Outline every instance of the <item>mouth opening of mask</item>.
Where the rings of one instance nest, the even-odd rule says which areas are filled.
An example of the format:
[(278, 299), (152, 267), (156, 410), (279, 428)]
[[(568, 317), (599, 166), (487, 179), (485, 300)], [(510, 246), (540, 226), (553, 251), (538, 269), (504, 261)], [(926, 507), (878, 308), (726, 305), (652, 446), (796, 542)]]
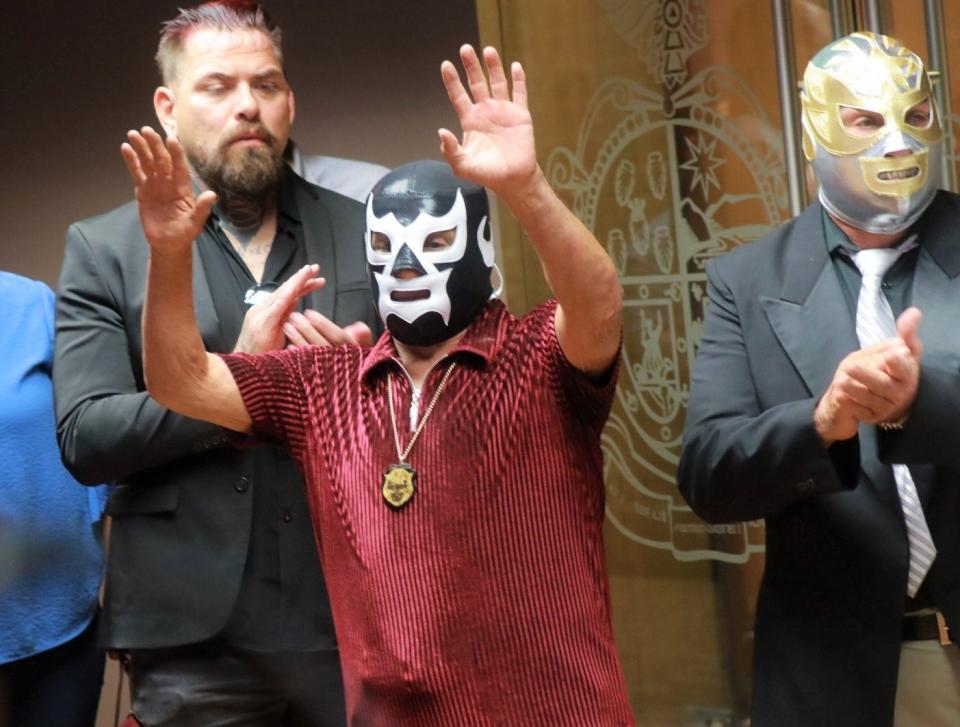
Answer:
[(880, 171), (876, 176), (882, 181), (894, 181), (912, 178), (916, 176), (920, 173), (920, 168), (917, 166), (904, 169)]
[(420, 289), (418, 290), (395, 290), (390, 293), (391, 300), (398, 302), (408, 302), (430, 298), (430, 291), (426, 289)]

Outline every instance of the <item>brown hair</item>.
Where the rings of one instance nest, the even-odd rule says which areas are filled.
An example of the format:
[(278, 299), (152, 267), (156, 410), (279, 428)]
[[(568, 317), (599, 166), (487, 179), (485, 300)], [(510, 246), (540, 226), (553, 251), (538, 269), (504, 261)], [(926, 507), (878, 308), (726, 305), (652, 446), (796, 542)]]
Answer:
[(262, 32), (270, 40), (278, 60), (282, 63), (282, 30), (273, 23), (260, 4), (251, 0), (212, 0), (192, 8), (180, 9), (176, 17), (162, 24), (159, 45), (155, 58), (164, 85), (171, 85), (176, 79), (177, 65), (185, 40), (192, 31), (199, 29), (211, 29), (221, 31), (237, 31), (252, 30)]

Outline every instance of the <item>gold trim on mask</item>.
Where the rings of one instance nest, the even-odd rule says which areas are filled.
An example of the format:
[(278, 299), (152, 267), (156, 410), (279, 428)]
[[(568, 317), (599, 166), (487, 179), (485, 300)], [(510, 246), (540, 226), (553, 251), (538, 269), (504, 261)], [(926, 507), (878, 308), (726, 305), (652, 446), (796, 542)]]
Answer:
[[(868, 189), (877, 194), (907, 199), (925, 185), (927, 174), (928, 151), (924, 149), (908, 155), (897, 157), (860, 157), (859, 162)], [(891, 174), (894, 178), (882, 179), (881, 175)], [(918, 170), (911, 176), (905, 176), (911, 170)]]
[[(939, 115), (931, 91), (929, 77), (916, 55), (891, 39), (866, 33), (856, 35), (869, 41), (870, 57), (864, 57), (862, 49), (848, 38), (838, 42), (831, 49), (837, 54), (826, 62), (827, 68), (821, 68), (810, 62), (806, 68), (801, 96), (804, 138), (803, 145), (807, 159), (812, 160), (815, 150), (814, 140), (829, 153), (841, 156), (861, 154), (895, 129), (927, 145), (938, 143), (943, 138)], [(881, 114), (884, 118), (884, 125), (866, 136), (854, 135), (845, 129), (839, 113), (842, 106), (864, 109)], [(926, 128), (919, 128), (906, 123), (907, 111), (926, 100), (930, 101), (930, 122)], [(843, 54), (843, 50), (854, 50), (851, 55)], [(889, 55), (890, 50), (895, 50), (898, 55)], [(877, 40), (883, 39), (885, 48)]]

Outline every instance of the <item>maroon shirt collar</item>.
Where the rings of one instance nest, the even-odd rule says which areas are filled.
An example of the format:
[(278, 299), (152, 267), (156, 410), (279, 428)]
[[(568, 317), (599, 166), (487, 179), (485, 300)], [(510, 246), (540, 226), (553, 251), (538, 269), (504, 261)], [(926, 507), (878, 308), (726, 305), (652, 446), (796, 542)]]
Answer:
[[(486, 366), (496, 353), (502, 341), (509, 314), (501, 300), (495, 299), (487, 304), (467, 328), (464, 335), (449, 355), (456, 356), (463, 354), (476, 358), (482, 366)], [(386, 329), (373, 347), (367, 352), (365, 360), (360, 370), (361, 381), (366, 383), (373, 371), (389, 361), (395, 361), (399, 356), (390, 333)]]

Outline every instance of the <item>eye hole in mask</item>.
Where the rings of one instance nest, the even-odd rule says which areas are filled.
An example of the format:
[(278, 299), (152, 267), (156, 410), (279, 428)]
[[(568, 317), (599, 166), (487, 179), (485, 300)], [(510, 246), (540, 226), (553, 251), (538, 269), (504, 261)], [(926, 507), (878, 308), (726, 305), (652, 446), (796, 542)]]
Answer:
[[(838, 105), (841, 122), (846, 133), (851, 136), (861, 138), (872, 136), (886, 127), (886, 119), (882, 113), (868, 109), (844, 105)], [(921, 130), (929, 129), (933, 121), (929, 99), (910, 107), (904, 113), (903, 124), (910, 127)]]
[(839, 112), (844, 131), (851, 136), (861, 138), (868, 137), (876, 134), (884, 128), (886, 122), (883, 114), (878, 112), (856, 107), (839, 105)]
[(933, 114), (931, 108), (929, 98), (923, 102), (912, 107), (905, 113), (904, 123), (915, 128), (924, 130), (930, 128), (933, 122)]
[(373, 250), (377, 252), (386, 253), (390, 253), (392, 248), (389, 236), (384, 233), (376, 231), (371, 231), (370, 236), (370, 243)]
[(427, 236), (423, 244), (423, 253), (435, 252), (447, 249), (454, 243), (456, 236), (457, 228), (450, 228), (450, 229), (433, 233)]

